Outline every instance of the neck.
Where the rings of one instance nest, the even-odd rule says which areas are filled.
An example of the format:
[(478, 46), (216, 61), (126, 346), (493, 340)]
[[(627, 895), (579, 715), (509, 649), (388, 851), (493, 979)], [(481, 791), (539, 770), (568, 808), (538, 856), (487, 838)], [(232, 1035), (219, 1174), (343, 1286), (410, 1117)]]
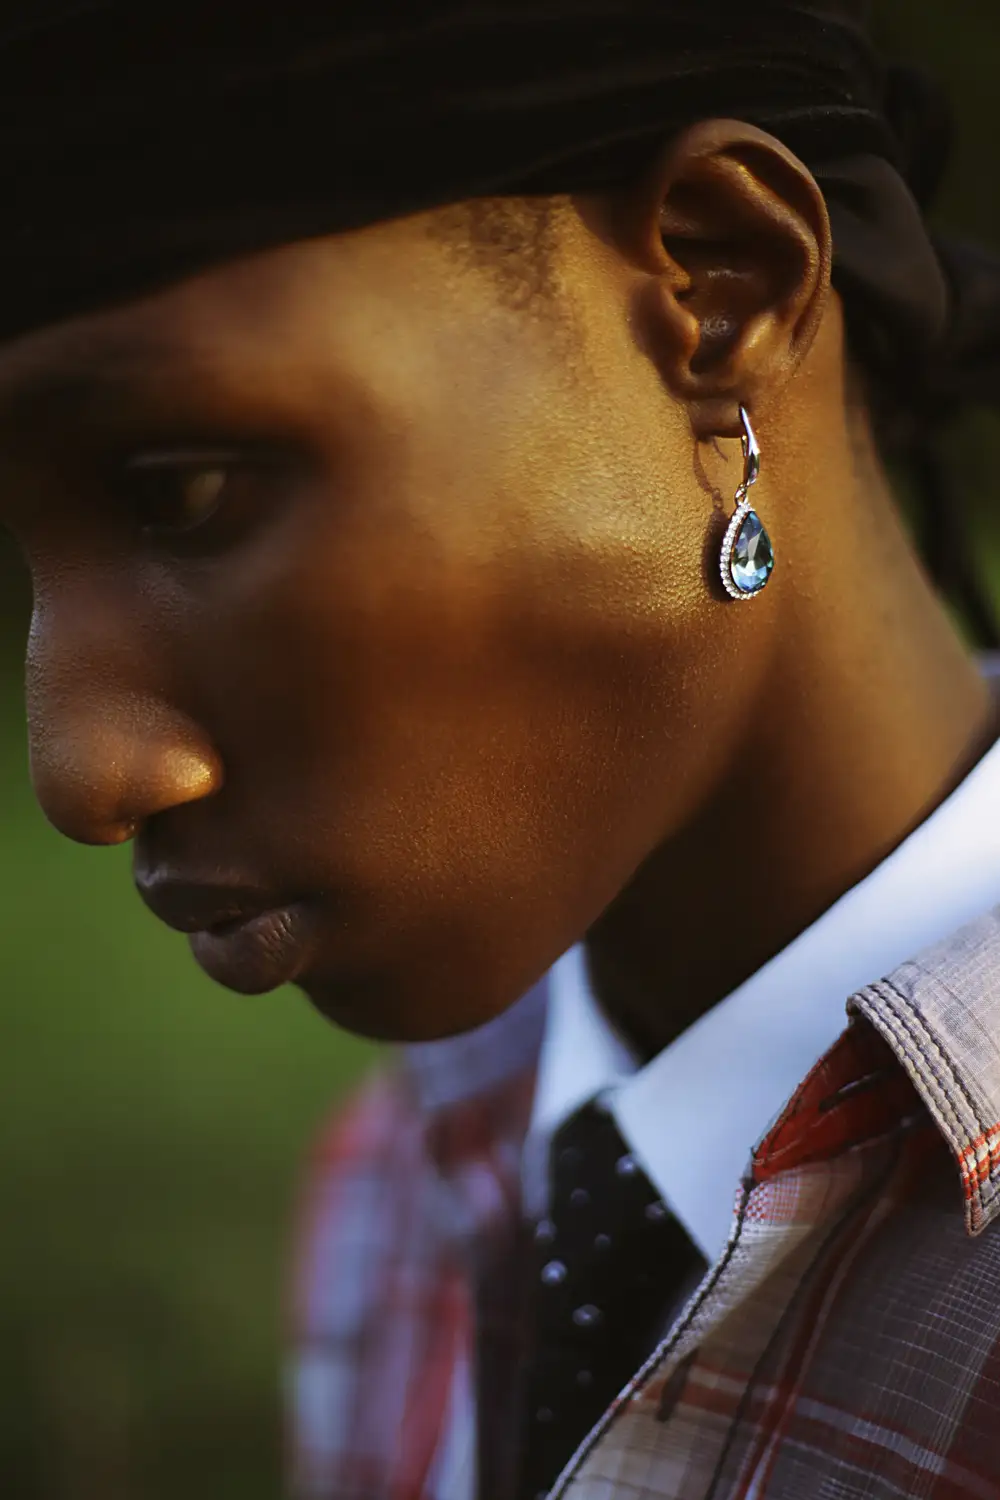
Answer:
[[(659, 848), (591, 931), (588, 941), (594, 983), (609, 1015), (647, 1057), (653, 1055), (783, 948), (875, 867), (940, 804), (989, 746), (996, 732), (996, 712), (987, 688), (912, 556), (866, 427), (848, 418), (837, 455), (825, 451), (816, 476), (775, 472), (773, 495), (829, 495), (825, 513), (811, 518), (798, 548), (790, 525), (778, 560), (789, 580), (770, 600), (739, 607), (777, 609), (780, 617), (762, 679), (761, 707), (743, 733), (721, 781), (693, 820)], [(785, 507), (771, 503), (780, 520)]]

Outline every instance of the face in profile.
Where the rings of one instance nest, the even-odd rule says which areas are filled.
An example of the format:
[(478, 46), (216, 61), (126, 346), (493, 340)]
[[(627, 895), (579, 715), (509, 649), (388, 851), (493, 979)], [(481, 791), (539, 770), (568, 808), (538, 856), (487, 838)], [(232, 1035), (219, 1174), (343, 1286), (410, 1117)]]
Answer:
[(149, 298), (33, 333), (0, 349), (0, 508), (28, 558), (35, 594), (27, 678), (33, 777), (45, 813), (68, 836), (99, 845), (134, 838), (136, 884), (151, 908), (189, 937), (196, 959), (221, 983), (252, 993), (293, 980), (336, 1021), (370, 1036), (429, 1037), (480, 1024), (516, 998), (601, 912), (655, 846), (689, 817), (716, 773), (710, 748), (742, 708), (736, 682), (741, 620), (717, 628), (709, 549), (719, 518), (682, 408), (670, 401), (628, 313), (628, 290), (610, 250), (569, 214), (544, 288), (521, 297), (416, 219), (286, 248), (212, 271)]

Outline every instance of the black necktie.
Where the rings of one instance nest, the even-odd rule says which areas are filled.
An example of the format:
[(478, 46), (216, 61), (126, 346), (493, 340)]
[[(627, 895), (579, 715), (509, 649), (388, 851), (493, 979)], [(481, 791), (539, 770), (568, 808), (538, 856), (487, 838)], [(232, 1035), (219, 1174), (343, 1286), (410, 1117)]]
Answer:
[(578, 1446), (652, 1350), (672, 1302), (705, 1262), (682, 1226), (664, 1204), (624, 1142), (611, 1116), (599, 1103), (590, 1103), (577, 1112), (556, 1134), (551, 1147), (549, 1216), (536, 1226), (533, 1342), (526, 1378), (518, 1500), (541, 1500)]

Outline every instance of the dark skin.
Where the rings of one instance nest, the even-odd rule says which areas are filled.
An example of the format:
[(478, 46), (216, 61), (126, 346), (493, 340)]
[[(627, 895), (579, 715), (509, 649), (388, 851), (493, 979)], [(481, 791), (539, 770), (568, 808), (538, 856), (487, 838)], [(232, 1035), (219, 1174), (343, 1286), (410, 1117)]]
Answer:
[[(764, 962), (872, 867), (937, 804), (990, 741), (993, 718), (985, 689), (907, 545), (848, 368), (825, 203), (809, 172), (775, 141), (738, 122), (707, 122), (685, 133), (640, 184), (563, 204), (547, 290), (524, 307), (423, 216), (258, 255), (136, 302), (31, 334), (0, 349), (0, 514), (24, 545), (36, 591), (27, 675), (33, 779), (45, 813), (69, 837), (99, 845), (135, 838), (135, 874), (145, 897), (177, 926), (217, 928), (192, 940), (208, 971), (246, 991), (291, 977), (335, 1021), (371, 1036), (429, 1039), (494, 1017), (585, 932), (606, 1009), (650, 1053)], [(752, 410), (765, 459), (755, 498), (774, 540), (778, 567), (764, 595), (747, 605), (727, 601), (716, 581), (717, 547), (740, 475), (738, 403)], [(231, 932), (270, 905), (249, 939)]]

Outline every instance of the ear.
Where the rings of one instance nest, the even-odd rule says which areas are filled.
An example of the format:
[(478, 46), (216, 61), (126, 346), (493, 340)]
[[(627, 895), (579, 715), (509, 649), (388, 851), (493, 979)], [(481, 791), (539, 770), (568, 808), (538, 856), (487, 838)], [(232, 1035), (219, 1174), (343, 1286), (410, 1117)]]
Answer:
[(776, 139), (750, 125), (736, 121), (716, 120), (697, 123), (675, 139), (643, 180), (629, 188), (618, 207), (633, 256), (654, 274), (644, 279), (639, 316), (662, 375), (671, 392), (688, 404), (697, 436), (739, 436), (739, 404), (751, 410), (766, 402), (769, 391), (789, 381), (812, 343), (829, 298), (832, 255), (830, 223), (823, 195), (808, 169)]

